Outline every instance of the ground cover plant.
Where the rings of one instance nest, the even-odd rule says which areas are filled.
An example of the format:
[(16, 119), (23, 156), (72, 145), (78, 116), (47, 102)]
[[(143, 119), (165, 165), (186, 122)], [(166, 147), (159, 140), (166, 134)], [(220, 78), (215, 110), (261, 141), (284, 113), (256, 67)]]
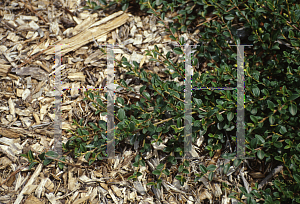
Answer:
[[(165, 27), (171, 38), (181, 45), (186, 43), (183, 39), (177, 37), (191, 29), (196, 28), (200, 30), (199, 44), (192, 57), (192, 64), (194, 71), (192, 87), (236, 87), (237, 75), (237, 61), (236, 47), (229, 44), (253, 44), (247, 51), (245, 57), (245, 108), (246, 156), (252, 156), (266, 166), (271, 163), (273, 167), (282, 164), (284, 170), (271, 180), (273, 184), (259, 190), (257, 182), (250, 192), (240, 186), (240, 192), (232, 190), (230, 196), (244, 203), (242, 196), (246, 197), (246, 203), (300, 203), (300, 120), (297, 113), (300, 102), (300, 49), (300, 32), (299, 28), (300, 6), (296, 0), (250, 0), (242, 2), (231, 0), (157, 1), (143, 0), (133, 2), (125, 0), (108, 3), (104, 0), (97, 2), (87, 1), (87, 9), (107, 9), (110, 5), (117, 4), (124, 10), (129, 9), (131, 3), (139, 4), (141, 9), (156, 16)], [(125, 138), (129, 138), (132, 145), (139, 140), (140, 147), (133, 166), (137, 167), (146, 165), (144, 157), (152, 147), (151, 143), (161, 144), (164, 138), (169, 138), (162, 153), (167, 156), (154, 170), (151, 184), (160, 189), (163, 180), (168, 176), (175, 176), (183, 186), (189, 174), (196, 182), (206, 174), (211, 181), (217, 169), (216, 165), (200, 166), (201, 174), (192, 174), (188, 169), (189, 161), (174, 159), (183, 155), (184, 123), (184, 86), (174, 81), (163, 81), (157, 74), (149, 73), (140, 68), (137, 62), (130, 63), (125, 57), (116, 64), (127, 69), (129, 74), (141, 79), (144, 83), (137, 94), (141, 99), (128, 106), (122, 97), (117, 98), (115, 108), (116, 129), (115, 134), (116, 149)], [(206, 140), (205, 153), (213, 157), (216, 151), (225, 149), (226, 135), (235, 135), (236, 127), (236, 92), (226, 90), (202, 90), (193, 92), (192, 102), (193, 142), (203, 134)], [(73, 135), (63, 147), (65, 152), (71, 152), (76, 158), (83, 155), (90, 165), (106, 155), (106, 122), (101, 120), (97, 123), (90, 123), (84, 127), (81, 120), (73, 122), (78, 126), (77, 132), (70, 131)], [(146, 51), (152, 60), (164, 64), (168, 73), (183, 82), (185, 76), (184, 63), (174, 63), (170, 58), (175, 55), (185, 56), (181, 47), (175, 47), (173, 52), (163, 53), (156, 45), (154, 50)], [(97, 110), (95, 114), (106, 114), (107, 102), (101, 100), (97, 92), (87, 91), (85, 100), (92, 101)], [(238, 166), (243, 162), (235, 158), (235, 153), (223, 153), (222, 158), (231, 159), (231, 163), (219, 167), (226, 175), (231, 165)], [(56, 152), (47, 152), (38, 156), (46, 165), (53, 161), (45, 156), (57, 157)], [(168, 11), (177, 12), (174, 23), (166, 23), (165, 16)], [(133, 88), (128, 86), (125, 81), (121, 80), (119, 86), (130, 92), (135, 92)], [(26, 156), (31, 162), (31, 166), (38, 162), (30, 152)], [(206, 64), (207, 72), (195, 68), (197, 64)], [(130, 179), (137, 179), (141, 174), (137, 169)], [(236, 137), (230, 137), (232, 146), (236, 146)], [(170, 172), (170, 168), (176, 164), (178, 172)], [(210, 21), (205, 17), (210, 13), (214, 14)], [(61, 169), (65, 164), (59, 162)], [(223, 188), (229, 188), (225, 183)]]

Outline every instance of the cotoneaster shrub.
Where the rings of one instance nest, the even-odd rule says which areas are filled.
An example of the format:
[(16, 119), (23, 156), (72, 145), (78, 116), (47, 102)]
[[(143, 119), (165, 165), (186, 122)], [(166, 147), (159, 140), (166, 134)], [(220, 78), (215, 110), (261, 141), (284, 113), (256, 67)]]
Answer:
[[(251, 48), (245, 48), (245, 107), (246, 155), (255, 157), (266, 165), (272, 162), (273, 168), (280, 164), (284, 166), (283, 172), (272, 179), (273, 185), (269, 185), (261, 190), (257, 190), (258, 184), (253, 187), (251, 192), (247, 192), (242, 186), (239, 193), (235, 192), (229, 195), (241, 201), (242, 194), (247, 197), (247, 203), (300, 203), (300, 129), (300, 121), (297, 114), (300, 101), (300, 73), (299, 58), (300, 32), (299, 27), (300, 7), (296, 0), (283, 1), (250, 0), (242, 2), (228, 0), (168, 1), (145, 1), (141, 0), (135, 2), (140, 4), (141, 9), (154, 14), (166, 27), (166, 31), (170, 33), (170, 37), (181, 45), (187, 43), (182, 39), (176, 38), (174, 33), (182, 34), (196, 25), (199, 20), (206, 21), (207, 12), (212, 12), (216, 16), (213, 20), (203, 23), (200, 29), (199, 45), (192, 57), (192, 63), (194, 71), (192, 87), (236, 87), (237, 75), (237, 59), (236, 48), (228, 44), (252, 44)], [(184, 86), (180, 86), (178, 82), (172, 81), (162, 81), (158, 75), (146, 72), (134, 61), (131, 65), (125, 57), (117, 64), (128, 69), (128, 73), (142, 79), (143, 85), (137, 93), (141, 99), (128, 106), (123, 98), (118, 97), (115, 105), (116, 121), (115, 139), (117, 147), (127, 136), (133, 145), (135, 141), (140, 141), (139, 153), (135, 158), (133, 166), (137, 167), (146, 165), (144, 157), (148, 151), (152, 148), (151, 143), (162, 143), (162, 137), (168, 138), (165, 149), (161, 153), (166, 155), (166, 159), (159, 164), (153, 172), (153, 181), (148, 184), (159, 188), (166, 176), (176, 176), (182, 185), (186, 182), (188, 173), (189, 160), (175, 160), (175, 157), (183, 155), (184, 115)], [(193, 92), (192, 102), (193, 132), (193, 142), (201, 136), (205, 136), (207, 153), (212, 157), (218, 149), (224, 149), (226, 139), (225, 132), (231, 135), (235, 135), (236, 127), (236, 92), (221, 90), (202, 90)], [(84, 128), (81, 121), (73, 123), (79, 126), (77, 133), (70, 131), (73, 135), (67, 143), (63, 145), (65, 151), (70, 152), (76, 157), (84, 155), (86, 160), (91, 164), (106, 155), (106, 122), (101, 120), (97, 123), (90, 123)], [(174, 48), (173, 52), (163, 53), (155, 45), (155, 49), (147, 52), (153, 60), (164, 64), (173, 79), (178, 77), (179, 81), (183, 81), (185, 76), (184, 63), (175, 63), (171, 60), (171, 56), (178, 55), (184, 58), (183, 51), (180, 47)], [(106, 114), (106, 102), (102, 101), (97, 92), (87, 91), (85, 100), (93, 101), (96, 110), (95, 114)], [(191, 174), (196, 183), (205, 173), (211, 181), (217, 168), (213, 165), (206, 167), (202, 165), (198, 167), (203, 174)], [(177, 11), (174, 24), (164, 22), (166, 11)], [(237, 166), (242, 163), (235, 158), (235, 153), (222, 154), (223, 158), (231, 159), (231, 164)], [(119, 85), (129, 92), (136, 92), (133, 88), (128, 86), (122, 79)], [(109, 2), (121, 4), (123, 11), (127, 9), (131, 2), (124, 1)], [(206, 64), (206, 73), (196, 68), (196, 64)], [(129, 179), (135, 179), (142, 174), (137, 170)], [(33, 166), (36, 161), (29, 152), (26, 156), (31, 161)], [(170, 173), (170, 168), (176, 164), (179, 171)], [(226, 175), (230, 165), (220, 166)], [(98, 10), (97, 4), (89, 2), (90, 8)], [(231, 138), (231, 144), (236, 145), (236, 137)], [(48, 164), (53, 160), (47, 159), (43, 163)], [(45, 154), (55, 156), (54, 151)], [(103, 1), (98, 1), (104, 5), (110, 5)], [(39, 158), (44, 159), (45, 153)]]

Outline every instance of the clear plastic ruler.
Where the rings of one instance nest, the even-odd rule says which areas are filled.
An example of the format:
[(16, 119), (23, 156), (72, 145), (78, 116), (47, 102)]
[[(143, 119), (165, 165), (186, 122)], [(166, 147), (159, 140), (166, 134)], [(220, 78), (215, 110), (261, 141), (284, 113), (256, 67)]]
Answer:
[(60, 156), (62, 156), (62, 128), (61, 109), (61, 98), (62, 94), (61, 81), (61, 47), (64, 45), (55, 45), (55, 83), (54, 81), (55, 89), (55, 111), (54, 130), (54, 141), (53, 150)]

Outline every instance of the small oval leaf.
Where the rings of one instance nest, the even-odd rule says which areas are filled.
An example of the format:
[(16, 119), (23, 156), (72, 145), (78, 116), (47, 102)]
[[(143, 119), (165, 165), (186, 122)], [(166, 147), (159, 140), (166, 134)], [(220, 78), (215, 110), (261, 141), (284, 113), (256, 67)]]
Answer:
[(295, 116), (297, 113), (297, 106), (295, 104), (291, 104), (289, 107), (289, 111), (291, 114), (291, 115)]
[(119, 109), (118, 112), (118, 117), (121, 121), (124, 120), (125, 117), (125, 113), (124, 109)]
[(258, 158), (262, 160), (264, 157), (264, 151), (260, 150), (258, 150), (257, 154)]

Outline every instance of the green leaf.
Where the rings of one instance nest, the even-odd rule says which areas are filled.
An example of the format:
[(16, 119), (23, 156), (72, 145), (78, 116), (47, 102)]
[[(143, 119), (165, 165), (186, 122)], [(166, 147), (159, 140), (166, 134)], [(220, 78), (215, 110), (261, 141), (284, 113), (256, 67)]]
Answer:
[(85, 145), (81, 144), (80, 145), (80, 149), (82, 152), (86, 152), (86, 149)]
[(164, 166), (164, 164), (160, 163), (162, 164), (160, 164), (155, 168), (158, 170), (162, 170)]
[(259, 122), (258, 121), (258, 120), (255, 116), (251, 115), (250, 114), (250, 119), (255, 123)]
[(175, 157), (173, 156), (168, 156), (168, 162), (171, 162), (175, 160)]
[(176, 28), (172, 27), (170, 29), (173, 35), (174, 34), (176, 33)]
[(291, 104), (289, 107), (289, 111), (291, 114), (291, 115), (295, 116), (297, 113), (297, 106), (295, 104)]
[[(61, 170), (63, 170), (63, 168), (65, 164), (61, 162), (58, 162), (58, 165)], [(60, 160), (65, 161), (65, 157), (61, 157)]]
[(161, 171), (159, 170), (156, 170), (152, 171), (152, 174), (156, 175), (160, 175), (161, 173)]
[(135, 160), (135, 162), (138, 162), (141, 156), (142, 155), (137, 154), (139, 155), (136, 155)]
[(135, 123), (131, 121), (129, 125), (129, 131), (131, 132), (135, 130)]
[(169, 36), (171, 39), (176, 41), (176, 38), (172, 35)]
[(258, 139), (257, 138), (253, 138), (250, 143), (250, 145), (251, 149), (252, 149), (256, 148)]
[(178, 169), (178, 172), (182, 172), (184, 167), (183, 165), (180, 165)]
[(269, 121), (272, 126), (275, 122), (275, 118), (272, 114), (269, 118)]
[(179, 41), (181, 46), (182, 45), (185, 43), (185, 42), (183, 37), (181, 37)]
[(104, 130), (108, 129), (107, 128), (106, 122), (102, 120), (99, 120), (98, 123), (99, 127), (100, 127)]
[(230, 166), (230, 163), (227, 163), (224, 168), (223, 170), (224, 174), (227, 174), (229, 170)]
[(178, 180), (181, 180), (182, 178), (182, 176), (178, 175), (174, 177)]
[(135, 167), (139, 167), (139, 162), (134, 162), (133, 165)]
[(145, 161), (144, 160), (140, 160), (139, 163), (141, 166), (145, 166)]
[(96, 125), (95, 123), (89, 122), (88, 124), (95, 130), (99, 130), (99, 129)]
[(230, 160), (234, 159), (234, 158), (236, 155), (236, 153), (225, 153), (221, 156), (225, 159), (229, 159)]
[(29, 167), (29, 171), (35, 164), (38, 164), (38, 162), (33, 162), (29, 165), (28, 169)]
[(43, 163), (44, 166), (46, 166), (52, 162), (52, 159), (48, 159), (46, 158)]
[(161, 19), (164, 20), (165, 18), (165, 13), (163, 11), (161, 14)]
[(93, 2), (91, 2), (92, 8), (93, 8), (97, 6), (96, 2), (91, 1)]
[(289, 32), (289, 38), (294, 38), (294, 36), (295, 36), (293, 31), (290, 29)]
[(89, 161), (89, 165), (90, 165), (96, 160), (94, 159), (90, 159)]
[(59, 156), (58, 153), (57, 153), (53, 151), (49, 151), (44, 155), (56, 158)]
[[(87, 130), (83, 129), (82, 130), (82, 134), (85, 135), (89, 135), (89, 132)], [(83, 139), (86, 138), (85, 136)], [(86, 141), (85, 139), (84, 141)]]
[(189, 167), (189, 161), (185, 160), (184, 162), (184, 166), (187, 167)]
[(155, 182), (150, 182), (146, 184), (147, 186), (151, 185), (155, 185)]
[(27, 159), (28, 159), (28, 155), (26, 154), (20, 154), (20, 156), (25, 157)]
[(223, 114), (217, 113), (216, 116), (219, 121), (222, 122), (224, 119), (222, 115)]
[(256, 134), (255, 136), (260, 142), (261, 140), (261, 144), (264, 144), (265, 143), (265, 139), (261, 136)]
[(214, 171), (216, 168), (216, 166), (214, 165), (209, 165), (207, 168), (208, 171)]
[(279, 161), (283, 162), (282, 158), (279, 156), (275, 156), (274, 159)]
[(199, 108), (200, 106), (201, 108), (202, 100), (201, 99), (193, 98), (193, 100)]
[(246, 194), (247, 192), (246, 188), (244, 187), (239, 187), (239, 189), (243, 192), (241, 193)]
[(274, 44), (272, 48), (270, 49), (275, 50), (280, 50), (280, 48), (278, 44)]
[(118, 112), (118, 118), (122, 121), (123, 121), (125, 117), (125, 113), (124, 109), (119, 109)]
[(172, 50), (177, 54), (183, 54), (183, 52), (181, 48), (179, 47), (177, 47)]
[(188, 174), (189, 174), (189, 171), (187, 169), (183, 169), (183, 173)]
[(34, 159), (34, 158), (33, 154), (31, 150), (29, 150), (28, 153), (28, 157), (29, 161), (35, 160)]
[(173, 151), (177, 152), (181, 152), (182, 150), (182, 148), (180, 147), (178, 147)]
[(106, 0), (98, 0), (101, 4), (106, 5), (107, 5), (107, 4)]
[(122, 7), (123, 12), (124, 11), (128, 8), (129, 4), (130, 3), (125, 3)]
[(183, 32), (186, 32), (187, 28), (186, 24), (185, 26), (184, 24), (181, 28), (182, 33)]
[(227, 196), (230, 198), (234, 198), (235, 200), (235, 194), (238, 194), (234, 192), (232, 193), (231, 193)]
[(281, 148), (283, 146), (282, 142), (274, 142), (274, 146), (277, 148)]
[(91, 154), (91, 152), (88, 152), (87, 154), (86, 152), (85, 159), (87, 162)]
[(228, 31), (224, 31), (223, 34), (224, 35), (229, 38), (231, 37), (230, 33)]
[(80, 126), (82, 126), (83, 118), (81, 118), (79, 122)]
[(253, 94), (255, 97), (259, 97), (260, 93), (260, 89), (257, 87), (256, 87), (252, 89)]
[(162, 132), (163, 128), (161, 127), (157, 127), (156, 132)]
[(79, 136), (82, 136), (83, 135), (82, 130), (83, 129), (79, 128), (77, 130)]
[(133, 175), (129, 177), (128, 176), (127, 180), (134, 179), (137, 177), (134, 175)]
[(133, 61), (134, 66), (137, 68), (139, 67), (139, 64), (135, 61)]
[(287, 99), (291, 101), (297, 99), (300, 95), (298, 94), (294, 94), (292, 95)]
[(169, 50), (167, 54), (166, 53), (166, 58), (169, 59), (170, 55), (171, 52)]
[(94, 100), (94, 96), (93, 93), (89, 92), (89, 95), (92, 100)]
[(156, 0), (156, 5), (158, 6), (162, 4), (162, 0)]
[(209, 181), (212, 181), (214, 174), (214, 172), (210, 172), (208, 176)]
[(164, 169), (162, 172), (166, 175), (169, 176), (170, 174), (170, 173), (168, 169)]
[(235, 16), (231, 14), (226, 16), (225, 15), (225, 19), (229, 21), (234, 19), (235, 17)]
[(285, 134), (287, 131), (286, 127), (282, 126), (281, 126), (279, 131), (281, 134)]
[(234, 162), (234, 166), (237, 167), (240, 165), (242, 160), (240, 159), (235, 159)]
[(145, 84), (144, 86), (141, 87), (139, 91), (140, 91), (140, 94), (144, 93), (143, 92), (146, 88)]
[(253, 108), (251, 111), (251, 114), (255, 115), (257, 113), (257, 109), (259, 108), (255, 107), (257, 108)]
[[(128, 86), (126, 82), (126, 80), (125, 82), (122, 78), (121, 83), (121, 85), (125, 87), (129, 87)], [(124, 65), (126, 65), (130, 67), (132, 66), (127, 62), (123, 62)], [(127, 64), (128, 64), (129, 65), (127, 65)]]
[(300, 178), (299, 174), (294, 174), (293, 176), (297, 183), (299, 184), (300, 182)]
[(272, 101), (268, 100), (267, 99), (268, 108), (272, 110), (274, 110), (275, 105)]
[(124, 99), (120, 97), (119, 98), (118, 96), (116, 101), (122, 105), (124, 105)]
[(266, 10), (262, 8), (259, 8), (255, 10), (255, 12), (266, 13)]
[(38, 157), (42, 160), (46, 159), (45, 158), (45, 152), (43, 152), (43, 153), (38, 155)]
[(149, 100), (151, 100), (150, 94), (147, 92), (143, 92), (142, 94)]
[(258, 158), (262, 160), (264, 157), (264, 151), (260, 150), (258, 150), (257, 153)]
[(228, 121), (231, 121), (234, 117), (234, 113), (233, 112), (229, 112), (228, 111), (227, 116)]
[(154, 133), (156, 129), (156, 128), (157, 127), (152, 124), (150, 124), (148, 128), (148, 131)]

